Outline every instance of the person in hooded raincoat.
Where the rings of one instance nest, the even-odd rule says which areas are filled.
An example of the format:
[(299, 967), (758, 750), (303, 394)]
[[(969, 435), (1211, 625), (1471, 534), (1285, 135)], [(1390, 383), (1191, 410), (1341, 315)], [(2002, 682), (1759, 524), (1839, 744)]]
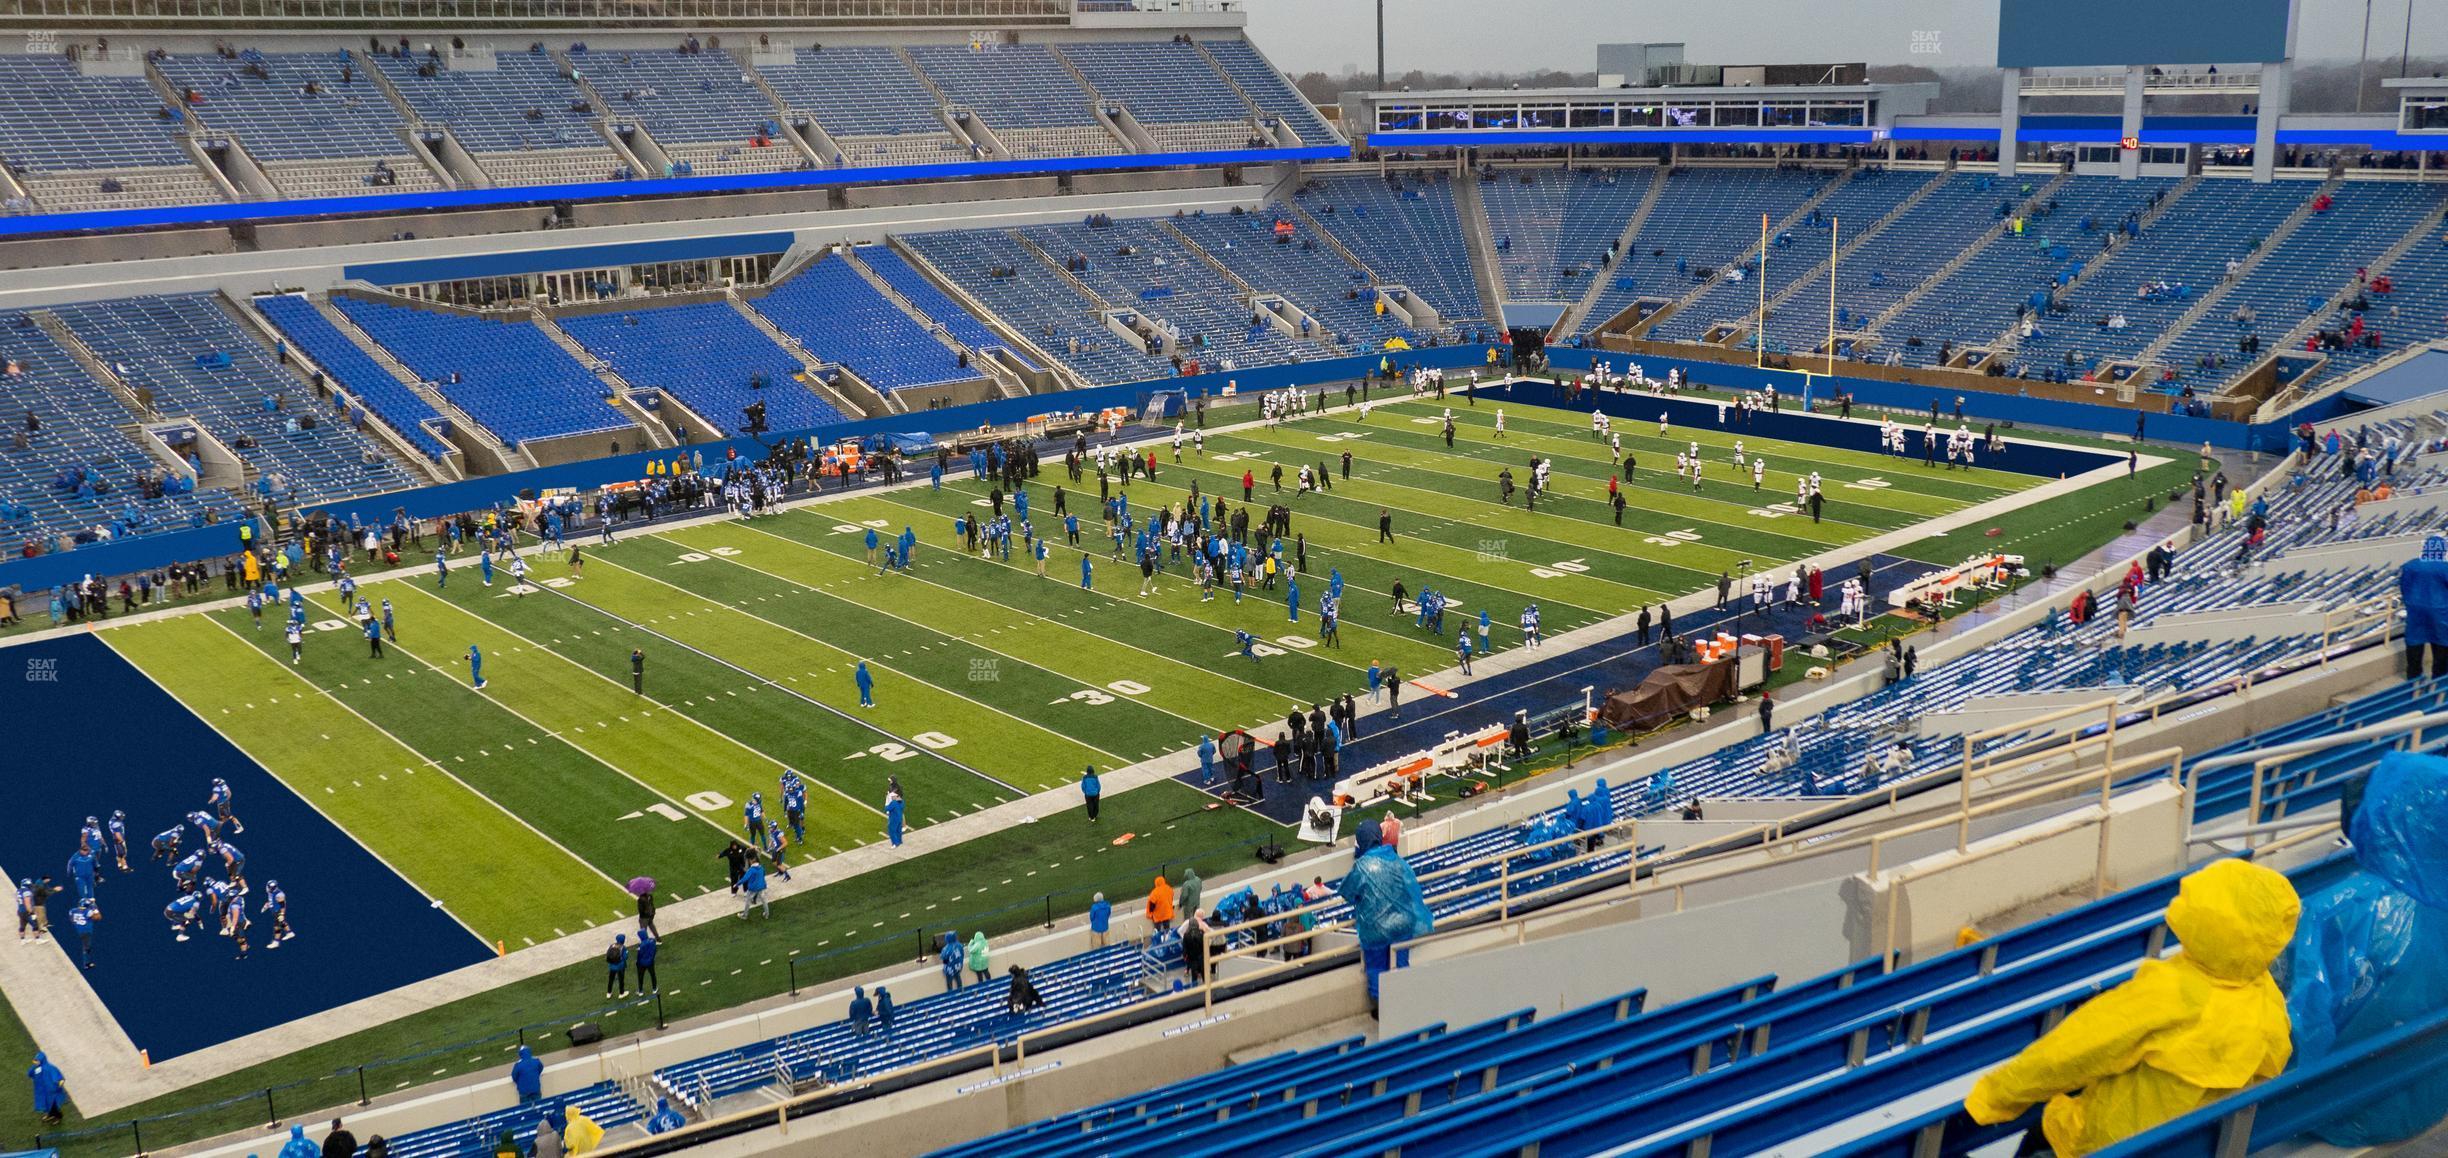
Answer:
[(886, 832), (892, 846), (897, 848), (903, 844), (905, 806), (903, 798), (896, 793), (888, 796), (885, 809)]
[(518, 1050), (518, 1058), (511, 1067), (510, 1074), (519, 1102), (523, 1104), (538, 1101), (541, 1097), (541, 1078), (544, 1068), (543, 1063), (533, 1055), (529, 1047), (521, 1045)]
[(854, 682), (859, 694), (861, 707), (873, 707), (873, 679), (864, 660), (857, 663), (854, 673)]
[(279, 1158), (322, 1158), (322, 1152), (319, 1144), (307, 1138), (302, 1124), (292, 1124), (289, 1136), (278, 1153)]
[(892, 1036), (896, 1005), (886, 986), (878, 985), (875, 996), (875, 1016), (879, 1031), (887, 1038)]
[(34, 1111), (54, 1125), (63, 1120), (66, 1095), (64, 1074), (54, 1064), (49, 1062), (45, 1053), (37, 1052), (27, 1073), (32, 1086), (32, 1102)]
[[(2303, 1065), (2448, 1006), (2448, 758), (2391, 751), (2362, 785), (2359, 800), (2350, 785), (2346, 824), (2360, 872), (2306, 899), (2297, 937), (2277, 972), (2287, 995), (2298, 1057)], [(2427, 1132), (2448, 1114), (2448, 1075), (2434, 1071), (2310, 1131), (2335, 1147), (2362, 1148), (2403, 1143)]]
[(1146, 916), (1152, 928), (1160, 930), (1170, 926), (1175, 920), (1175, 904), (1174, 891), (1169, 881), (1160, 872), (1155, 878), (1146, 903)]
[(1187, 914), (1199, 912), (1203, 893), (1203, 881), (1193, 868), (1188, 868), (1174, 893), (1174, 907), (1178, 913)]
[(658, 1097), (655, 1110), (646, 1120), (645, 1127), (650, 1135), (666, 1133), (680, 1128), (686, 1124), (686, 1119), (678, 1110), (670, 1106), (667, 1098)]
[(984, 984), (991, 980), (991, 966), (990, 951), (986, 934), (981, 930), (974, 933), (968, 944), (966, 956), (969, 969), (975, 974), (976, 980), (979, 984)]
[(848, 1006), (848, 1018), (853, 1038), (863, 1038), (867, 1034), (870, 1022), (873, 1016), (873, 1006), (863, 986), (856, 986), (854, 990), (854, 995)]
[(2286, 1000), (2268, 970), (2293, 937), (2301, 905), (2288, 878), (2264, 866), (2227, 858), (2186, 876), (2165, 917), (2182, 948), (2175, 956), (2142, 960), (2131, 979), (2083, 1004), (2021, 1053), (1982, 1076), (1964, 1102), (1967, 1113), (1982, 1125), (2007, 1122), (2045, 1101), (2041, 1130), (2059, 1158), (2077, 1158), (2137, 1135), (2283, 1070), (2292, 1052)]
[(947, 992), (959, 990), (963, 984), (962, 968), (964, 963), (962, 944), (956, 932), (946, 931), (943, 935), (939, 956), (940, 967), (945, 979)]
[(1361, 824), (1355, 830), (1356, 859), (1337, 891), (1352, 908), (1352, 926), (1360, 941), (1372, 1012), (1375, 1007), (1381, 975), (1392, 965), (1392, 945), (1433, 932), (1434, 921), (1427, 907), (1421, 885), (1409, 865), (1382, 841), (1379, 825)]
[(2408, 678), (2448, 675), (2448, 536), (2433, 534), (2426, 539), (2420, 557), (2402, 565), (2397, 581), (2406, 619), (2404, 638)]

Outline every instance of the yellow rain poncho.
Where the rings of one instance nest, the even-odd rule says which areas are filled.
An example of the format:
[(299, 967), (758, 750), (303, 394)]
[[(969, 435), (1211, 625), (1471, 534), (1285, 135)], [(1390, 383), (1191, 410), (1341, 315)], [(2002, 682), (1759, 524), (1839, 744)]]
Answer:
[(588, 1153), (600, 1145), (606, 1132), (573, 1105), (566, 1108), (567, 1126), (563, 1133), (563, 1140), (566, 1153), (573, 1156)]
[(2221, 860), (2185, 878), (2167, 912), (2167, 923), (2183, 946), (2177, 956), (2143, 961), (2131, 980), (2090, 1000), (2017, 1056), (1982, 1077), (1965, 1101), (1967, 1113), (1983, 1125), (2009, 1121), (2045, 1100), (2044, 1134), (2060, 1158), (2089, 1154), (2282, 1071), (2291, 1054), (2289, 1017), (2283, 995), (2267, 971), (2292, 938), (2301, 902), (2283, 874), (2240, 860)]

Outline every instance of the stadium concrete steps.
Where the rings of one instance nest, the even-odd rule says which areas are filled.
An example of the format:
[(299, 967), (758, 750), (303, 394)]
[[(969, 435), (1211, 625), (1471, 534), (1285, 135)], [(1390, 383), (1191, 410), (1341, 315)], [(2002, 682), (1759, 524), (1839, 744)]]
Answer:
[[(2094, 255), (2083, 262), (2082, 267), (2073, 277), (2053, 290), (2058, 301), (2062, 301), (2086, 284), (2097, 272), (2118, 262), (2129, 247), (2121, 244), (2116, 249)], [(2167, 195), (2137, 219), (2137, 224), (2144, 229), (2152, 228), (2173, 208), (2184, 200), (2204, 179), (2199, 173), (2187, 177), (2169, 191)], [(1983, 344), (1994, 350), (2018, 350), (2021, 321), (2019, 317)]]
[(526, 457), (524, 453), (511, 450), (488, 428), (427, 383), (326, 298), (310, 297), (312, 306), (346, 338), (441, 414), (452, 417), (456, 429), (467, 431), (469, 437), (506, 464)]
[(63, 321), (49, 309), (34, 309), (27, 313), (44, 332), (53, 338), (89, 376), (106, 387), (136, 421), (156, 421), (166, 416), (155, 407), (142, 400), (130, 386), (107, 366), (101, 358)]
[(823, 379), (818, 371), (833, 366), (743, 299), (733, 287), (724, 287), (724, 298), (732, 308), (782, 348), (800, 361), (805, 371), (803, 383), (846, 416), (876, 416), (900, 411), (887, 394), (859, 382), (857, 391), (846, 391)]
[[(1840, 239), (1836, 262), (1839, 267), (1861, 247), (1880, 236), (1886, 228), (1945, 184), (1948, 177), (1943, 175), (1928, 181), (1848, 241)], [(1807, 285), (1828, 271), (1830, 262), (1821, 261), (1768, 298), (1767, 310), (1772, 316), (1794, 298)]]
[(979, 351), (966, 346), (953, 337), (946, 326), (921, 310), (857, 256), (855, 246), (840, 251), (836, 256), (888, 301), (918, 324), (925, 327), (947, 350), (967, 355), (970, 367), (994, 383), (998, 393), (1006, 397), (1025, 396), (1029, 391), (997, 360), (981, 356)]
[[(1769, 237), (1786, 230), (1798, 221), (1804, 220), (1831, 195), (1850, 181), (1856, 171), (1848, 169), (1841, 172), (1784, 218), (1770, 224), (1762, 232)], [(1690, 287), (1675, 301), (1647, 317), (1626, 333), (1628, 337), (1639, 338), (1645, 336), (1664, 320), (1697, 303), (1718, 281), (1713, 278)], [(1758, 257), (1763, 243), (1753, 242), (1732, 256), (1719, 268), (1733, 267)]]
[(2214, 288), (2197, 299), (2193, 306), (2165, 327), (2159, 337), (2134, 356), (2136, 361), (2153, 365), (2176, 340), (2204, 318), (2274, 251), (2276, 246), (2312, 216), (2312, 204), (2319, 196), (2333, 192), (2343, 184), (2343, 176), (2332, 176), (2305, 195), (2302, 204), (2261, 239), (2259, 247), (2241, 261), (2235, 273), (2227, 276)]
[[(1938, 286), (1944, 284), (1977, 256), (2009, 234), (2003, 220), (1993, 226), (1981, 242), (1968, 246), (1898, 299), (1861, 329), (1858, 337), (1876, 337), (1882, 334), (1885, 326), (1902, 315)], [(2044, 202), (2072, 179), (2072, 173), (2062, 170), (2035, 191), (2025, 204)]]
[(1308, 228), (1312, 236), (1322, 240), (1353, 267), (1367, 276), (1372, 284), (1379, 284), (1383, 281), (1372, 268), (1354, 252), (1344, 245), (1332, 230), (1328, 229), (1293, 198), (1287, 197), (1277, 203), (1277, 207), (1300, 219)]
[[(2386, 273), (2419, 244), (2438, 235), (2448, 216), (2448, 205), (2442, 205), (2366, 268), (2374, 276)], [(2229, 384), (2247, 375), (2278, 354), (2292, 350), (2300, 351), (2303, 344), (2327, 317), (2327, 310), (2307, 314), (2264, 349), (2266, 356), (2228, 379)], [(2385, 366), (2396, 364), (2394, 358), (2358, 368), (2355, 373), (2333, 385), (2360, 379)], [(2350, 283), (2342, 282), (2326, 296), (2332, 301), (2336, 300)]]
[(1116, 308), (1033, 240), (1019, 233), (1013, 233), (1012, 236), (1019, 246), (1037, 257), (1058, 274), (1099, 312)]
[[(641, 427), (655, 449), (665, 449), (677, 445), (679, 441), (672, 436), (665, 420), (645, 412), (631, 402), (629, 396), (636, 387), (625, 379), (606, 359), (590, 350), (565, 330), (547, 310), (538, 307), (531, 310), (531, 319), (538, 331), (569, 354), (604, 383), (615, 400), (615, 409)], [(725, 428), (706, 421), (668, 391), (660, 391), (664, 405), (676, 408), (698, 427), (721, 431)]]
[(415, 157), (433, 173), (444, 189), (454, 190), (468, 186), (464, 175), (455, 171), (422, 140), (422, 131), (430, 131), (448, 134), (447, 125), (426, 125), (422, 115), (384, 71), (366, 60), (361, 50), (352, 47), (344, 52), (356, 72), (369, 78), (401, 118), (403, 140), (407, 153)]
[[(777, 136), (789, 142), (813, 168), (822, 169), (830, 166), (830, 158), (818, 154), (791, 122), (794, 111), (789, 103), (771, 85), (767, 77), (752, 65), (751, 54), (754, 48), (744, 46), (724, 49), (738, 64), (741, 72), (767, 100), (774, 111), (775, 122), (781, 129)], [(814, 116), (808, 114), (810, 126), (815, 126)]]
[[(1190, 45), (1196, 54), (1209, 68), (1226, 88), (1233, 92), (1250, 111), (1253, 117), (1262, 122), (1270, 115), (1235, 81), (1221, 63), (1212, 54), (1204, 44), (1192, 38)], [(1284, 131), (1291, 131), (1287, 124)]]
[[(1289, 302), (1307, 312), (1291, 295), (1262, 290), (1252, 285), (1227, 267), (1188, 235), (1167, 220), (1162, 227), (1175, 241), (1245, 295), (1245, 304), (1250, 304), (1255, 310), (1255, 298), (1270, 297)], [(1310, 340), (1328, 354), (1341, 352), (1321, 333)]]
[(1079, 389), (1090, 385), (1077, 371), (1029, 338), (1022, 328), (1006, 322), (954, 279), (948, 277), (915, 249), (894, 234), (886, 242), (912, 267), (1007, 342), (1015, 350), (1023, 351), (1038, 365), (1054, 375), (1060, 389)]
[[(2304, 350), (2304, 342), (2328, 317), (2328, 311), (2309, 312), (2264, 349), (2264, 356), (2228, 379), (2228, 385), (2250, 375), (2288, 350)], [(2443, 220), (2448, 220), (2448, 206), (2442, 206), (2412, 230), (2365, 268), (2374, 274), (2387, 274), (2389, 267), (2404, 259), (2416, 246), (2440, 233)], [(2360, 367), (2352, 374), (2319, 387), (2310, 387), (2316, 392), (2333, 387), (2343, 387), (2344, 382), (2359, 382), (2378, 370), (2397, 364), (2397, 357), (2384, 357), (2384, 360)], [(2346, 284), (2339, 284), (2327, 295), (2334, 302)], [(2296, 379), (2290, 389), (2304, 389), (2304, 379)], [(2427, 345), (2415, 345), (2405, 353), (2419, 353)], [(2321, 377), (2316, 371), (2305, 377)]]
[(1492, 234), (1478, 180), (1467, 179), (1454, 182), (1457, 214), (1465, 224), (1466, 255), (1471, 264), (1474, 280), (1485, 308), (1488, 320), (1500, 330), (1505, 328), (1502, 310), (1503, 288)]
[[(1640, 230), (1664, 194), (1667, 184), (1663, 172), (1650, 176), (1650, 187), (1627, 220), (1616, 238), (1615, 247), (1619, 263), (1622, 256), (1630, 253)], [(1550, 340), (1577, 332), (1612, 280), (1613, 266), (1594, 277), (1581, 299), (1567, 308), (1549, 334)]]
[[(447, 483), (465, 478), (456, 463), (446, 465), (438, 464), (415, 446), (407, 437), (370, 409), (361, 407), (364, 429), (379, 441), (404, 470), (430, 483)], [(287, 344), (286, 340), (269, 321), (225, 288), (214, 295), (215, 304), (242, 330), (254, 335), (267, 350), (286, 350), (287, 359), (277, 359), (303, 385), (311, 385), (312, 372), (303, 352)], [(338, 383), (333, 379), (330, 384), (337, 391)]]

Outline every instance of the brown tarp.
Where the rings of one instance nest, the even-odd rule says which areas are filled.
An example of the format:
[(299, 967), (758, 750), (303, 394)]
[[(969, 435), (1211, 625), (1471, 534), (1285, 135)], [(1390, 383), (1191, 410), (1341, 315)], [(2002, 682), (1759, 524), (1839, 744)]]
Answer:
[(1611, 694), (1599, 714), (1610, 728), (1619, 731), (1643, 731), (1661, 726), (1697, 706), (1719, 703), (1732, 697), (1735, 689), (1735, 664), (1731, 660), (1716, 663), (1669, 666), (1653, 670), (1635, 690)]

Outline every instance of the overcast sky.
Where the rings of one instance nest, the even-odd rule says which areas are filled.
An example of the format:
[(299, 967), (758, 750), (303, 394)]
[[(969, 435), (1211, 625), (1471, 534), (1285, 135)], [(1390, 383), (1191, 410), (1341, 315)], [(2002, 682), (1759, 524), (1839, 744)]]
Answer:
[[(1546, 68), (1586, 71), (1594, 68), (1594, 44), (1616, 42), (1683, 42), (1695, 63), (1744, 64), (1827, 62), (1918, 63), (1939, 67), (1994, 66), (1998, 0), (1477, 0), (1386, 0), (1388, 71), (1517, 72)], [(1371, 0), (1243, 0), (1253, 41), (1281, 67), (1295, 73), (1374, 68), (1374, 4)], [(2371, 57), (2396, 57), (2411, 3), (2414, 11), (2414, 56), (2448, 54), (2448, 5), (2436, 0), (2372, 0)], [(2297, 59), (2355, 59), (2362, 33), (2365, 0), (2301, 0)], [(1914, 53), (1916, 42), (1937, 50)]]

